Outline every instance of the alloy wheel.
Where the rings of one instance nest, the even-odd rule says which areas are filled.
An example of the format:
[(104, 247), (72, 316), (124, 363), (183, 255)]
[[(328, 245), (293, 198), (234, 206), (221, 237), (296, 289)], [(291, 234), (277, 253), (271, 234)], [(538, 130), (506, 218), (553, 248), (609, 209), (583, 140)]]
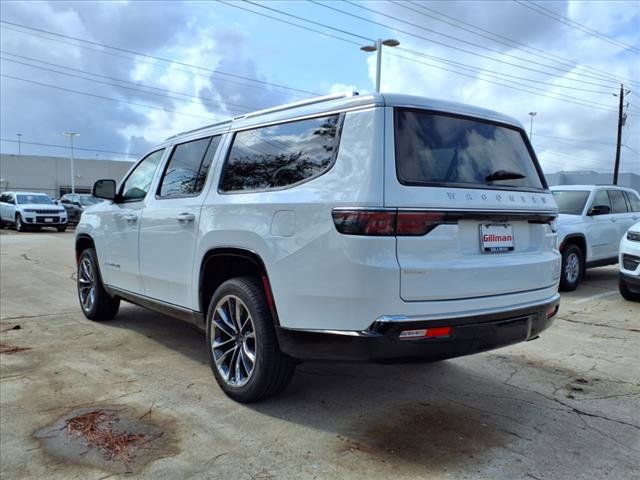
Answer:
[(80, 299), (83, 310), (89, 312), (93, 308), (95, 301), (95, 276), (92, 264), (88, 256), (81, 259), (78, 271), (78, 287)]
[(579, 276), (580, 270), (580, 259), (576, 253), (570, 253), (566, 259), (565, 272), (566, 279), (571, 283), (576, 282)]
[(256, 342), (255, 329), (251, 315), (247, 307), (241, 299), (234, 295), (227, 295), (220, 300), (214, 309), (211, 324), (211, 346), (216, 367), (223, 380), (229, 385), (235, 387), (242, 387), (248, 382), (254, 371), (256, 363)]

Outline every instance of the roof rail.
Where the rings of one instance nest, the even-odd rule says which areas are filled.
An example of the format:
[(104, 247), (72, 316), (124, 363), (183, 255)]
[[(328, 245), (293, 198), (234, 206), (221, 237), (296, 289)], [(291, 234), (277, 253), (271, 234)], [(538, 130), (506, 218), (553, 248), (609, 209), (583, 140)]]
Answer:
[(329, 101), (359, 95), (359, 93), (355, 91), (350, 93), (342, 93), (309, 98), (299, 101), (259, 110), (235, 117), (233, 119), (242, 119), (251, 118), (271, 113), (273, 113), (290, 109)]
[(226, 124), (231, 122), (231, 119), (228, 119), (221, 121), (211, 124), (210, 124), (190, 130), (181, 132), (179, 133), (166, 138), (165, 141), (184, 135), (197, 132), (203, 130), (217, 126)]

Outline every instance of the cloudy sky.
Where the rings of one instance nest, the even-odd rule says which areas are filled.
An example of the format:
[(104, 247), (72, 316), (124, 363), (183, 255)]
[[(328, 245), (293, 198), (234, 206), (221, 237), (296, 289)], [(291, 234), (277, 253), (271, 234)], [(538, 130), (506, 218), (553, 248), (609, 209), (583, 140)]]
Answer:
[(529, 129), (530, 112), (535, 112), (532, 141), (546, 172), (576, 169), (612, 170), (615, 148), (619, 83), (629, 89), (626, 125), (623, 130), (622, 171), (640, 172), (640, 1), (551, 1), (526, 3), (519, 0), (430, 2), (408, 1), (233, 1), (217, 2), (79, 2), (45, 1), (1, 2), (0, 151), (15, 154), (17, 133), (21, 133), (22, 153), (67, 156), (65, 130), (78, 132), (79, 157), (133, 159), (167, 136), (235, 114), (320, 94), (345, 90), (372, 91), (375, 79), (375, 57), (357, 48), (375, 38), (397, 38), (401, 46), (383, 51), (382, 90), (464, 102), (501, 111), (517, 118)]

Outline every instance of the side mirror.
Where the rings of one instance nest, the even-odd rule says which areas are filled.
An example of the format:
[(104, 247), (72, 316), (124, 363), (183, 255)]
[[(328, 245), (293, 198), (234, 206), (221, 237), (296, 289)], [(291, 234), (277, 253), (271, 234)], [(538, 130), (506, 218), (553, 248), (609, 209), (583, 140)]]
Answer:
[(92, 195), (95, 197), (108, 200), (115, 200), (116, 196), (116, 181), (112, 179), (102, 179), (95, 182), (92, 191)]
[(610, 206), (606, 205), (594, 205), (587, 214), (590, 216), (603, 215), (610, 214), (611, 210)]

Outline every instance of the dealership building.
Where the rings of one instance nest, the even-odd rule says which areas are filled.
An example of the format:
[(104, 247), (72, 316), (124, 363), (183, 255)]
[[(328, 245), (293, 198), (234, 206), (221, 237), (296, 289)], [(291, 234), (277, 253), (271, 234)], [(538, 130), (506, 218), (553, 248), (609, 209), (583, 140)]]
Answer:
[[(53, 199), (71, 191), (71, 167), (69, 158), (46, 156), (0, 154), (0, 191), (30, 191), (48, 194)], [(75, 190), (78, 193), (90, 193), (95, 180), (106, 178), (111, 178), (119, 181), (132, 166), (132, 162), (101, 159), (74, 159), (74, 168)]]

